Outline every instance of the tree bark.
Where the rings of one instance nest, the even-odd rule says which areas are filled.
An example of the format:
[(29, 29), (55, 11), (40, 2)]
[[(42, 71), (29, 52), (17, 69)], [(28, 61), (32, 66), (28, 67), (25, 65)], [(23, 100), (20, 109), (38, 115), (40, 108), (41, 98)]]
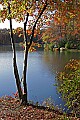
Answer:
[(27, 46), (25, 46), (24, 59), (24, 64), (23, 77), (23, 85), (24, 89), (23, 87), (24, 92), (22, 100), (22, 104), (27, 104), (27, 84), (26, 80), (27, 70), (27, 64), (28, 54), (28, 50)]
[[(17, 88), (20, 100), (22, 99), (22, 93), (21, 84), (18, 71), (16, 59), (16, 53), (14, 41), (13, 36), (12, 25), (12, 21), (11, 17), (9, 18), (10, 22), (10, 30), (11, 34), (10, 35), (12, 47), (13, 53), (13, 63), (14, 73), (16, 81)], [(10, 7), (10, 3), (8, 7), (9, 12), (9, 16), (11, 14)]]
[(25, 47), (24, 54), (24, 58), (23, 71), (23, 78), (22, 76), (23, 82), (23, 92), (24, 92), (22, 100), (22, 104), (27, 104), (27, 84), (26, 80), (27, 70), (27, 65), (28, 53), (28, 49), (29, 51), (28, 46), (28, 39), (27, 41), (28, 38), (26, 32), (26, 26), (28, 21), (29, 13), (27, 13), (27, 15), (25, 19), (24, 26), (24, 39)]

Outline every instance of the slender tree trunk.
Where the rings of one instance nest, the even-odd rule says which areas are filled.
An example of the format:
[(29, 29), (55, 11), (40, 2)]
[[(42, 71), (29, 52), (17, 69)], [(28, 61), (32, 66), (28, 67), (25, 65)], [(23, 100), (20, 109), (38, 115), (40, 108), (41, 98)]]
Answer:
[(28, 51), (27, 46), (25, 46), (24, 57), (24, 65), (23, 78), (23, 82), (24, 92), (22, 102), (23, 104), (27, 104), (27, 85), (26, 81), (27, 71), (27, 63), (28, 55)]
[(65, 39), (67, 42), (67, 34), (66, 29), (67, 31), (67, 25), (65, 23), (65, 29), (64, 27), (65, 31), (64, 29), (65, 33)]
[[(18, 72), (17, 64), (16, 59), (16, 54), (14, 41), (13, 36), (12, 25), (12, 21), (11, 16), (9, 20), (10, 20), (10, 30), (11, 34), (10, 35), (12, 47), (13, 53), (13, 63), (14, 73), (16, 81), (17, 88), (20, 100), (22, 99), (22, 95), (21, 84)], [(10, 3), (8, 7), (9, 13), (10, 14), (11, 14), (10, 7)]]
[(27, 66), (28, 52), (29, 48), (28, 47), (28, 37), (26, 33), (26, 27), (28, 20), (29, 14), (28, 12), (26, 18), (25, 16), (24, 29), (24, 39), (25, 47), (24, 54), (24, 58), (23, 71), (23, 78), (22, 76), (23, 80), (23, 92), (24, 92), (22, 100), (22, 104), (27, 104), (27, 84), (26, 80), (27, 72)]

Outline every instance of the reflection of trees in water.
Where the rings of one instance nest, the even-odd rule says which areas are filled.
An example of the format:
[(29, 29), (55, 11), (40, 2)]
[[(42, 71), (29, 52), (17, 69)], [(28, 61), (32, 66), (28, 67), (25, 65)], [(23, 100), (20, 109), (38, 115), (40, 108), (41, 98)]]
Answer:
[[(0, 47), (0, 51), (7, 51), (5, 52), (9, 51), (12, 51), (12, 49), (11, 45), (1, 45)], [(17, 44), (16, 43), (16, 48), (18, 51), (23, 50), (23, 48)]]
[(44, 52), (43, 61), (45, 62), (46, 66), (49, 66), (47, 67), (51, 70), (50, 71), (55, 73), (58, 72), (62, 71), (66, 63), (68, 63), (70, 59), (80, 59), (80, 52), (69, 52), (65, 51), (61, 52), (57, 51), (58, 52)]
[(10, 45), (1, 45), (0, 47), (0, 51), (11, 51), (12, 49)]

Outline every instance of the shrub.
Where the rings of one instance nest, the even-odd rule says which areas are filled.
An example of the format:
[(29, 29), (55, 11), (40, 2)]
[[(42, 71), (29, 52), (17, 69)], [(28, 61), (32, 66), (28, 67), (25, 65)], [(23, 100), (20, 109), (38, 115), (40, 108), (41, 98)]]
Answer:
[(68, 64), (65, 66), (64, 71), (65, 72), (60, 72), (58, 75), (58, 79), (62, 81), (59, 83), (58, 90), (61, 94), (63, 99), (66, 101), (66, 106), (67, 104), (68, 108), (72, 110), (72, 112), (74, 112), (76, 114), (80, 114), (80, 62), (79, 60), (75, 60), (74, 59), (70, 60)]

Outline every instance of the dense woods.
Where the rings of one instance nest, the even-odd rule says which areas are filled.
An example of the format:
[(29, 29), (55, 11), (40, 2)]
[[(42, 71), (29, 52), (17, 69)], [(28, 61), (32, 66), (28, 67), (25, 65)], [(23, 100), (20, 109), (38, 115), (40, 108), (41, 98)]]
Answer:
[[(80, 49), (80, 37), (79, 33), (75, 35), (73, 34), (68, 34), (64, 35), (64, 37), (61, 39), (59, 39), (59, 37), (58, 33), (60, 33), (60, 32), (56, 25), (53, 24), (55, 23), (51, 23), (50, 25), (46, 30), (44, 29), (40, 31), (40, 34), (37, 34), (36, 37), (33, 38), (33, 41), (36, 43), (37, 42), (41, 44), (43, 44), (43, 45), (45, 49), (46, 45), (48, 46), (51, 51), (53, 47), (54, 48), (56, 44), (56, 47), (61, 48), (59, 47), (64, 47), (70, 49), (74, 48), (75, 49)], [(0, 45), (9, 45), (11, 44), (10, 39), (10, 30), (5, 28), (6, 29), (0, 29)], [(24, 39), (22, 35), (17, 32), (18, 33), (14, 34), (14, 39), (15, 43), (22, 43), (23, 45), (23, 39)], [(28, 35), (28, 40), (30, 36), (31, 35)], [(67, 39), (66, 41), (65, 35), (67, 38)], [(38, 47), (37, 45), (36, 47)]]
[[(0, 29), (0, 45), (10, 45), (10, 30), (8, 29)], [(23, 41), (23, 38), (18, 36), (17, 32), (15, 35), (14, 33), (14, 39), (15, 43), (18, 43)]]

